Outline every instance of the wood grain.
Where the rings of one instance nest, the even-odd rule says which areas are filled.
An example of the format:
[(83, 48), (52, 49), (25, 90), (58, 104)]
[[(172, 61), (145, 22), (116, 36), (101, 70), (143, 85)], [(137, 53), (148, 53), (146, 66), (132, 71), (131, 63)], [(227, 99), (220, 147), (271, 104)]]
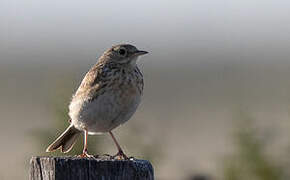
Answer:
[(154, 180), (154, 171), (152, 166), (150, 162), (146, 160), (133, 159), (127, 160), (108, 160), (92, 158), (65, 157), (32, 157), (30, 161), (30, 180), (100, 180)]

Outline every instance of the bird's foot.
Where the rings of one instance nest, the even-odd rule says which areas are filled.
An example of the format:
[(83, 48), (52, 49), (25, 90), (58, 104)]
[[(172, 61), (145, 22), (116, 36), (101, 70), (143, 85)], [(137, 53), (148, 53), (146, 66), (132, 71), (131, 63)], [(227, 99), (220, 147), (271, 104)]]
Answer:
[(128, 160), (129, 159), (124, 153), (121, 149), (116, 155), (112, 156), (113, 158), (117, 158), (119, 160)]
[(94, 158), (94, 156), (87, 153), (86, 149), (84, 152), (83, 150), (83, 153), (77, 156), (80, 158)]
[(94, 156), (92, 155), (90, 155), (86, 153), (83, 153), (77, 156), (80, 158), (94, 158)]

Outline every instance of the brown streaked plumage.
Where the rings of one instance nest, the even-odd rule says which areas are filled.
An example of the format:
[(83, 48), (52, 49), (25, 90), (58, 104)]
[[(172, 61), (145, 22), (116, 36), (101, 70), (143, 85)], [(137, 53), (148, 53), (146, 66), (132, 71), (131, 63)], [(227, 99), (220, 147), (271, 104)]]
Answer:
[(141, 100), (144, 85), (142, 74), (138, 68), (136, 62), (139, 56), (148, 53), (145, 51), (140, 51), (134, 46), (127, 44), (122, 44), (114, 46), (106, 51), (104, 53), (99, 59), (97, 63), (88, 71), (75, 94), (74, 94), (71, 102), (69, 106), (69, 115), (71, 119), (71, 123), (67, 130), (47, 148), (47, 152), (53, 151), (60, 148), (61, 152), (67, 152), (71, 149), (79, 135), (84, 131), (84, 148), (82, 157), (87, 157), (87, 138), (88, 134), (109, 133), (112, 137), (118, 149), (117, 156), (127, 158), (114, 136), (112, 132), (113, 129), (129, 120), (136, 110)]

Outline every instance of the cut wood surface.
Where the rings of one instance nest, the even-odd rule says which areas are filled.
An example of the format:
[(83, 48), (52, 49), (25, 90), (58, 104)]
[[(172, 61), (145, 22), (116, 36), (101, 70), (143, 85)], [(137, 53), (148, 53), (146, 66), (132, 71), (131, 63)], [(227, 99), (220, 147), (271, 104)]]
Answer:
[(30, 161), (30, 180), (100, 180), (154, 180), (154, 171), (152, 166), (150, 162), (146, 160), (133, 159), (127, 160), (104, 159), (92, 158), (65, 157), (32, 157)]

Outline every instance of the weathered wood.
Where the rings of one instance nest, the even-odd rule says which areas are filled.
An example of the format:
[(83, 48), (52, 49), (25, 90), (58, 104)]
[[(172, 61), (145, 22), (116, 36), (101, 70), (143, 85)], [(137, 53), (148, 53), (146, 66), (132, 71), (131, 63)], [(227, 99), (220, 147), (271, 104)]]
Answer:
[(154, 180), (154, 173), (153, 168), (150, 162), (146, 160), (140, 160), (136, 159), (128, 160), (109, 160), (90, 158), (66, 157), (32, 157), (30, 161), (30, 180)]

